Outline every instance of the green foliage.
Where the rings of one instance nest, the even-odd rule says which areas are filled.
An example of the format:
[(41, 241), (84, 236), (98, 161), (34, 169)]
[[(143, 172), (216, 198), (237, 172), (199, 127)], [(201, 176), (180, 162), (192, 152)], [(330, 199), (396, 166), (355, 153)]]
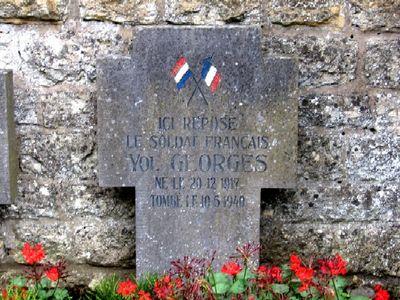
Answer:
[(273, 292), (277, 294), (287, 294), (289, 291), (289, 286), (285, 284), (273, 284), (272, 287)]
[(239, 294), (243, 293), (246, 289), (246, 284), (245, 280), (241, 279), (236, 279), (233, 283), (229, 290), (230, 293), (235, 294)]
[(94, 290), (88, 292), (85, 296), (87, 300), (123, 300), (123, 297), (117, 294), (116, 290), (117, 292), (118, 285), (121, 280), (121, 278), (116, 275), (112, 275), (112, 276), (106, 278), (101, 281), (94, 289)]
[(26, 279), (20, 276), (10, 279), (9, 285), (5, 289), (7, 297), (5, 298), (0, 298), (6, 300), (10, 299), (17, 300), (68, 300), (72, 299), (69, 295), (67, 290), (59, 287), (54, 283), (49, 280), (42, 279), (39, 283), (29, 285)]
[[(138, 289), (150, 293), (153, 291), (155, 283), (159, 278), (160, 276), (157, 274), (148, 273), (148, 274), (143, 275), (142, 277), (137, 280)], [(132, 275), (131, 277), (132, 281), (136, 281), (135, 276)]]

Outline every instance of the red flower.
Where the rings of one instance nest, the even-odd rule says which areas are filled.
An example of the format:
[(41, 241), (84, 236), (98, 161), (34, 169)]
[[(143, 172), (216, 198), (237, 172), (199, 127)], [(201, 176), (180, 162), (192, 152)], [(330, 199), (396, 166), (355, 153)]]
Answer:
[(346, 267), (346, 262), (338, 253), (334, 258), (326, 260), (321, 260), (319, 261), (320, 267), (321, 272), (330, 276), (345, 275), (346, 275), (347, 272)]
[(300, 280), (301, 281), (301, 285), (299, 289), (300, 292), (308, 290), (308, 289), (312, 283), (313, 278), (314, 274), (314, 270), (311, 268), (305, 267), (302, 263), (301, 259), (293, 253), (290, 258), (290, 267), (291, 269)]
[(46, 275), (48, 279), (54, 282), (58, 280), (60, 277), (59, 271), (58, 271), (57, 267), (53, 267), (51, 268), (46, 271), (45, 270), (45, 275)]
[(176, 278), (174, 281), (174, 283), (175, 287), (179, 289), (183, 287), (183, 282), (181, 278)]
[(241, 266), (236, 263), (232, 261), (225, 263), (222, 267), (221, 272), (229, 275), (234, 276), (238, 274), (241, 270)]
[(29, 243), (25, 243), (21, 252), (26, 262), (27, 263), (32, 265), (37, 263), (41, 261), (41, 260), (45, 258), (45, 253), (41, 244), (39, 243), (32, 247)]
[(127, 281), (120, 282), (117, 291), (117, 293), (122, 296), (129, 296), (133, 294), (136, 291), (137, 287), (138, 286), (129, 279), (125, 280)]
[(4, 300), (8, 299), (8, 294), (7, 290), (3, 289), (2, 292), (2, 299), (6, 299)]
[(303, 267), (299, 267), (295, 272), (295, 274), (302, 282), (305, 281), (310, 281), (313, 279), (314, 271), (312, 268)]
[(282, 271), (279, 267), (273, 266), (270, 270), (270, 276), (275, 280), (279, 282), (282, 282)]
[(161, 279), (156, 281), (153, 289), (156, 295), (159, 299), (174, 299), (174, 295), (175, 291), (174, 288), (181, 288), (183, 284), (180, 278), (173, 280), (171, 278), (168, 274)]
[(257, 281), (258, 285), (262, 288), (269, 284), (271, 284), (277, 281), (278, 282), (282, 282), (282, 271), (279, 267), (273, 266), (270, 268), (266, 266), (263, 265), (259, 267), (258, 272), (258, 277)]
[(294, 271), (301, 266), (301, 260), (297, 255), (293, 254), (290, 257), (290, 267), (292, 271)]
[(382, 286), (378, 284), (379, 285), (375, 285), (374, 289), (375, 291), (375, 295), (374, 300), (390, 300), (390, 295), (387, 290), (382, 289)]
[(139, 298), (139, 300), (152, 300), (151, 297), (150, 293), (146, 292), (142, 290), (138, 292)]

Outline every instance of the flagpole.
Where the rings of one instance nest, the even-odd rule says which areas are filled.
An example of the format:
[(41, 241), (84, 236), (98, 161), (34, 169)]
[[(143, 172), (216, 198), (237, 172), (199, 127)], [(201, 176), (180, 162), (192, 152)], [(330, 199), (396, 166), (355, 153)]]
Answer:
[(195, 92), (196, 90), (198, 88), (206, 104), (208, 105), (208, 103), (199, 85), (197, 80), (196, 80), (194, 76), (193, 77), (193, 78), (197, 86), (197, 88), (196, 87)]
[(196, 83), (196, 87), (193, 92), (190, 98), (187, 103), (187, 107), (188, 107), (190, 102), (195, 94), (195, 92), (196, 92), (198, 88), (197, 84)]

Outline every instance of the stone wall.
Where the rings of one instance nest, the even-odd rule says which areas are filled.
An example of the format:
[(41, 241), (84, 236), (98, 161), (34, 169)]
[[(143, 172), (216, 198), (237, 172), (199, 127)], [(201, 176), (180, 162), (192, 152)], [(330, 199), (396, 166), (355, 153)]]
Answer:
[(263, 49), (266, 55), (297, 56), (300, 65), (299, 134), (298, 187), (296, 191), (262, 190), (262, 260), (283, 260), (294, 250), (306, 255), (318, 253), (329, 254), (339, 252), (350, 261), (350, 270), (356, 280), (385, 282), (393, 287), (400, 285), (400, 123), (400, 0), (223, 0), (219, 1), (135, 0), (128, 1), (96, 0), (0, 0), (0, 68), (14, 69), (17, 132), (20, 157), (19, 194), (13, 205), (0, 208), (0, 270), (9, 272), (18, 269), (20, 260), (17, 250), (24, 241), (42, 241), (49, 251), (49, 257), (65, 256), (71, 265), (72, 281), (88, 284), (110, 272), (128, 272), (134, 269), (134, 189), (104, 189), (97, 187), (96, 110), (96, 57), (128, 54), (134, 26), (141, 24), (244, 24), (260, 24), (263, 28)]

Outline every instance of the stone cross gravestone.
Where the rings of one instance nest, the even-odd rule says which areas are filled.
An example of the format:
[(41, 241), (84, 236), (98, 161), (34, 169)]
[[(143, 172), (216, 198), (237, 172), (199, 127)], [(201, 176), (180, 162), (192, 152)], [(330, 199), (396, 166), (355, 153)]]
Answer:
[(136, 32), (131, 57), (114, 57), (98, 60), (98, 109), (99, 181), (102, 187), (136, 186), (136, 261), (137, 273), (168, 270), (171, 260), (185, 255), (203, 257), (212, 250), (217, 250), (217, 264), (227, 258), (237, 246), (250, 241), (259, 241), (260, 199), (261, 188), (294, 188), (296, 177), (297, 130), (297, 102), (296, 98), (297, 70), (295, 62), (291, 59), (271, 58), (264, 60), (261, 52), (260, 29), (256, 27), (169, 27), (139, 27)]
[(8, 71), (0, 70), (0, 204), (9, 204), (16, 195), (17, 167), (17, 159), (15, 145), (15, 137), (13, 99), (13, 89), (12, 72)]

